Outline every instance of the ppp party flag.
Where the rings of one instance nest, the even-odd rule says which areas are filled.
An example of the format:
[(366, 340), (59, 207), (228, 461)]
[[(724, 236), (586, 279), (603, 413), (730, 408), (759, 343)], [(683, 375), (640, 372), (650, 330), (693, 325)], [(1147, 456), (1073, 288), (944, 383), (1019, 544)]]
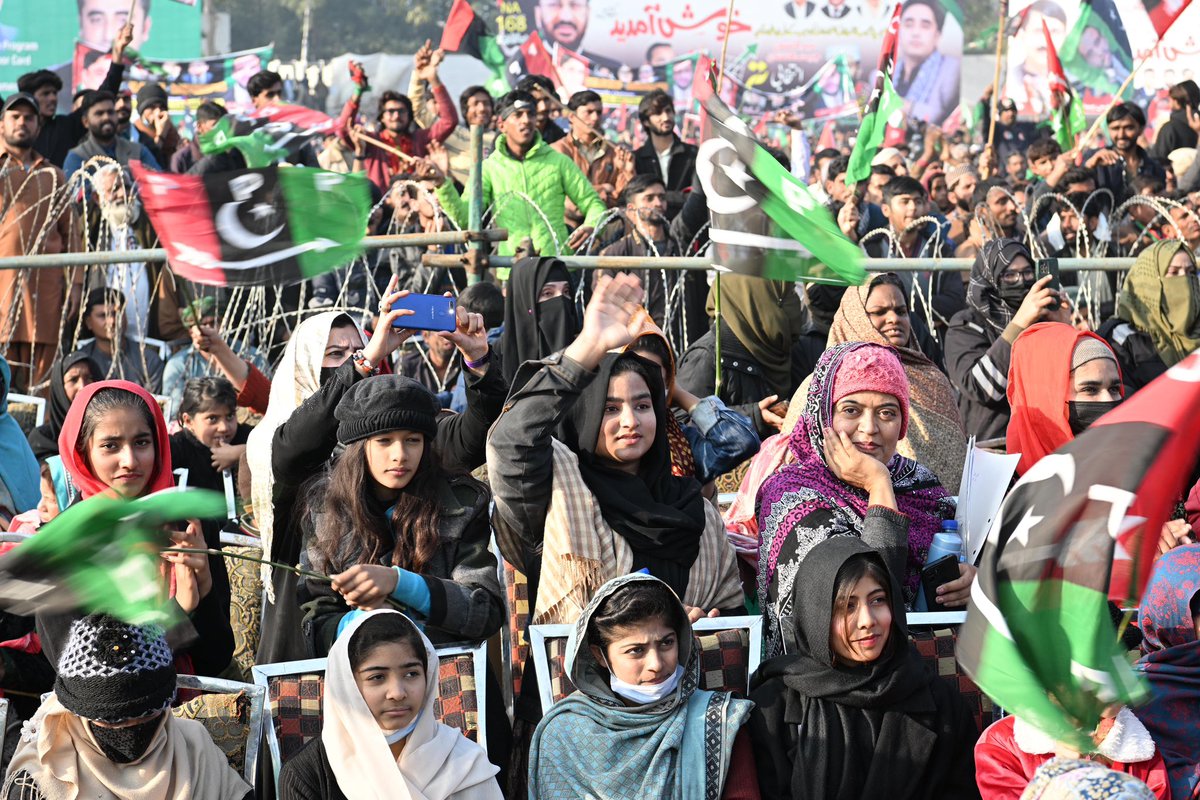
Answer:
[(131, 164), (144, 206), (161, 238), (173, 270), (186, 279), (210, 285), (265, 285), (297, 282), (345, 265), (360, 254), (371, 204), (367, 177), (360, 173), (341, 174), (305, 167), (268, 167), (194, 176), (151, 172), (135, 161)]
[(36, 534), (0, 558), (0, 606), (17, 615), (82, 609), (87, 613), (107, 613), (129, 624), (174, 624), (160, 570), (164, 563), (158, 552), (170, 543), (162, 526), (192, 518), (219, 518), (225, 514), (224, 496), (211, 491), (172, 488), (134, 500), (97, 495), (72, 506), (43, 527)]
[(1146, 696), (1146, 688), (1133, 671), (1118, 641), (1106, 601), (1136, 604), (1152, 568), (1162, 524), (1167, 520), (1197, 459), (1196, 441), (1200, 440), (1200, 352), (1192, 354), (1110, 412), (1068, 444), (1034, 464), (1008, 494), (989, 531), (957, 649), (958, 660), (984, 692), (1001, 706), (1059, 741), (1090, 751), (1094, 746), (1090, 737), (1104, 709), (1115, 703), (1133, 704)]
[[(1110, 94), (1116, 92), (1133, 69), (1132, 49), (1122, 20), (1114, 0), (1083, 0), (1080, 5), (1078, 20), (1063, 42), (1059, 54), (1067, 73), (1080, 85), (1087, 86), (1097, 94)], [(1094, 54), (1099, 48), (1099, 44), (1089, 44), (1085, 51), (1081, 49), (1090, 29), (1092, 33), (1089, 39), (1104, 40), (1103, 46), (1108, 52), (1100, 65), (1094, 64)]]
[[(256, 168), (275, 163), (299, 152), (304, 145), (335, 130), (334, 120), (322, 114), (323, 120), (285, 112), (275, 119), (267, 116), (235, 117), (228, 115), (221, 117), (213, 128), (199, 137), (199, 145), (203, 154), (210, 155), (236, 148), (243, 154), (247, 167)], [(274, 108), (300, 108), (292, 106)]]
[(454, 0), (443, 31), (440, 48), (447, 52), (457, 52), (477, 58), (487, 67), (492, 76), (485, 86), (491, 94), (498, 95), (508, 91), (508, 82), (505, 77), (508, 61), (494, 35), (490, 33), (484, 21), (477, 16), (468, 0)]

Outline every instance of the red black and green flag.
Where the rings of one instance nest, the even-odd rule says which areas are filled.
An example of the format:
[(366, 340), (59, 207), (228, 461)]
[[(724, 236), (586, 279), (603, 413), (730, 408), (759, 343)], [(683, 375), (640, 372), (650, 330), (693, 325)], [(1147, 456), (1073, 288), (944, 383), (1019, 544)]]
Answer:
[(1116, 93), (1133, 68), (1132, 48), (1114, 0), (1083, 0), (1080, 5), (1079, 16), (1074, 26), (1065, 39), (1061, 48), (1062, 64), (1077, 83), (1088, 87), (1097, 95)]
[(1074, 150), (1077, 136), (1086, 132), (1086, 120), (1082, 104), (1072, 90), (1059, 59), (1048, 26), (1043, 17), (1042, 23), (1047, 49), (1047, 73), (1049, 82), (1051, 109), (1050, 127), (1063, 152), (1069, 152)]
[(489, 92), (497, 96), (508, 91), (509, 85), (506, 79), (507, 60), (496, 39), (488, 30), (484, 21), (476, 15), (467, 0), (454, 0), (443, 31), (440, 48), (447, 52), (457, 52), (474, 57), (482, 62), (492, 74), (486, 86)]
[[(297, 154), (305, 145), (335, 130), (335, 121), (322, 113), (323, 120), (314, 118), (309, 114), (298, 114), (287, 112), (274, 119), (266, 116), (236, 117), (229, 115), (220, 118), (213, 128), (199, 137), (200, 150), (206, 155), (225, 152), (231, 149), (240, 150), (249, 168), (264, 167)], [(301, 108), (296, 105), (279, 108)]]
[(868, 100), (866, 108), (849, 162), (846, 179), (846, 183), (858, 183), (870, 178), (871, 164), (885, 138), (889, 118), (903, 107), (903, 98), (895, 92), (891, 79), (895, 57), (902, 5), (897, 4), (895, 8), (881, 47), (873, 91)]
[(1192, 0), (1144, 0), (1144, 6), (1157, 35), (1160, 39), (1189, 4)]
[(1168, 519), (1197, 460), (1200, 431), (1200, 352), (1194, 353), (1113, 410), (1064, 447), (1038, 461), (1010, 491), (988, 533), (965, 624), (958, 639), (957, 656), (961, 665), (996, 703), (1058, 740), (1089, 752), (1094, 746), (1089, 735), (1100, 721), (1102, 711), (1116, 703), (1133, 704), (1147, 694), (1118, 641), (1106, 601), (1135, 605), (1148, 579), (1155, 558), (1161, 525)]
[(746, 124), (715, 93), (710, 82), (701, 78), (695, 91), (704, 112), (704, 139), (697, 154), (696, 170), (705, 191), (711, 219), (710, 236), (715, 264), (736, 272), (775, 280), (802, 281), (842, 285), (861, 284), (867, 275), (862, 267), (862, 250), (843, 235), (828, 210), (755, 139)]
[(156, 624), (167, 626), (175, 624), (160, 575), (160, 549), (169, 545), (163, 525), (192, 518), (219, 518), (225, 514), (225, 500), (219, 493), (194, 489), (167, 489), (133, 501), (99, 494), (70, 507), (0, 559), (0, 606), (17, 615), (82, 609), (86, 613), (107, 613), (133, 625)]
[(345, 265), (359, 255), (371, 205), (368, 179), (362, 173), (340, 174), (312, 168), (272, 166), (196, 176), (151, 172), (134, 161), (132, 165), (144, 206), (165, 247), (171, 267), (185, 279), (211, 285), (271, 285), (297, 282)]

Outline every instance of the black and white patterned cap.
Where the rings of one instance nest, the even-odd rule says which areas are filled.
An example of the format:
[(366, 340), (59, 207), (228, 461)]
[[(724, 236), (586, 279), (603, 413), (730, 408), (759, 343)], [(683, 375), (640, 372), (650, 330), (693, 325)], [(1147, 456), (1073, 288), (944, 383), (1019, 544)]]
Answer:
[(97, 614), (73, 622), (68, 641), (60, 657), (54, 692), (64, 707), (83, 718), (116, 723), (151, 715), (169, 706), (176, 692), (176, 674), (173, 655), (166, 641), (163, 630), (155, 626), (131, 626), (109, 616)]

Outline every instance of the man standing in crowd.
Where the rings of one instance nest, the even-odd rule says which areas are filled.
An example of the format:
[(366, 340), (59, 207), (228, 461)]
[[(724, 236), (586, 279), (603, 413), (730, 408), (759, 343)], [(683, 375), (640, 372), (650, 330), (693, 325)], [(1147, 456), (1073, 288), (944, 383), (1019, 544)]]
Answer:
[(132, 161), (137, 160), (149, 169), (162, 171), (160, 164), (145, 144), (130, 141), (116, 135), (116, 119), (113, 93), (102, 90), (95, 90), (87, 94), (81, 106), (88, 134), (78, 145), (69, 151), (64, 166), (68, 180), (91, 159), (105, 155), (127, 169)]
[[(0, 154), (0, 258), (37, 253), (51, 254), (81, 250), (77, 221), (71, 206), (61, 204), (58, 192), (65, 184), (64, 174), (34, 149), (41, 117), (40, 103), (28, 94), (20, 93), (10, 96), (3, 105), (0, 132), (3, 148)], [(7, 358), (12, 368), (13, 391), (26, 391), (46, 381), (56, 353), (61, 314), (66, 309), (70, 314), (78, 307), (83, 270), (77, 270), (69, 291), (63, 269), (29, 269), (25, 270), (0, 270), (0, 341), (8, 343)]]
[(565, 130), (557, 123), (556, 116), (561, 106), (554, 83), (543, 75), (527, 75), (518, 82), (516, 89), (531, 94), (536, 100), (535, 124), (542, 139), (548, 146), (553, 144), (566, 136)]
[(637, 174), (657, 176), (666, 186), (667, 217), (672, 220), (683, 206), (685, 192), (690, 191), (694, 178), (697, 147), (682, 141), (675, 132), (675, 111), (672, 97), (663, 90), (654, 90), (643, 97), (638, 106), (638, 117), (647, 135), (647, 142), (635, 151), (635, 170)]
[(247, 92), (255, 109), (259, 110), (279, 102), (282, 95), (283, 85), (282, 77), (278, 73), (267, 70), (263, 70), (250, 77), (246, 85)]
[(194, 134), (193, 138), (175, 152), (170, 161), (170, 171), (179, 174), (187, 173), (203, 156), (199, 146), (200, 137), (211, 130), (216, 125), (217, 121), (227, 113), (223, 105), (213, 101), (206, 101), (197, 108), (195, 113)]
[(158, 83), (145, 83), (137, 92), (137, 117), (133, 121), (133, 128), (130, 133), (131, 141), (143, 143), (160, 165), (169, 165), (175, 153), (183, 146), (182, 139), (171, 120), (168, 105), (168, 96), (165, 88)]
[[(609, 142), (598, 131), (603, 111), (603, 104), (600, 96), (593, 91), (585, 90), (574, 94), (568, 103), (571, 122), (571, 133), (550, 146), (570, 159), (586, 176), (606, 206), (613, 207), (634, 172), (632, 153)], [(571, 229), (583, 224), (583, 216), (573, 204), (567, 203), (567, 223)]]
[[(33, 148), (54, 166), (63, 167), (69, 150), (74, 147), (87, 132), (82, 111), (76, 110), (66, 114), (58, 114), (58, 98), (64, 84), (61, 78), (54, 71), (44, 69), (22, 75), (18, 79), (18, 90), (35, 98), (41, 118), (41, 125)], [(122, 61), (125, 49), (133, 39), (133, 24), (126, 24), (119, 31), (112, 44), (112, 61), (107, 74), (100, 88), (111, 93), (119, 91), (124, 72)]]
[(1130, 102), (1122, 102), (1110, 108), (1106, 116), (1107, 127), (1113, 144), (1112, 148), (1101, 148), (1087, 155), (1085, 165), (1096, 171), (1096, 187), (1111, 190), (1118, 206), (1133, 194), (1131, 184), (1134, 177), (1145, 175), (1165, 180), (1165, 170), (1137, 141), (1142, 134), (1146, 123), (1145, 115), (1141, 108)]
[[(482, 157), (486, 158), (494, 149), (496, 133), (493, 127), (494, 100), (485, 87), (477, 85), (466, 88), (460, 95), (459, 106), (461, 125), (457, 125), (442, 144), (450, 156), (450, 175), (456, 182), (464, 186), (468, 183), (472, 161), (471, 148), (471, 127), (479, 124), (483, 129), (483, 148)], [(438, 122), (438, 118), (428, 107), (429, 92), (428, 83), (418, 78), (415, 69), (410, 81), (409, 96), (413, 104), (416, 121), (422, 128), (430, 129)]]
[(1169, 91), (1170, 118), (1158, 131), (1151, 152), (1152, 156), (1161, 163), (1167, 162), (1172, 152), (1180, 148), (1193, 148), (1197, 146), (1198, 134), (1189, 124), (1189, 117), (1200, 109), (1200, 89), (1194, 81), (1188, 80), (1171, 87)]

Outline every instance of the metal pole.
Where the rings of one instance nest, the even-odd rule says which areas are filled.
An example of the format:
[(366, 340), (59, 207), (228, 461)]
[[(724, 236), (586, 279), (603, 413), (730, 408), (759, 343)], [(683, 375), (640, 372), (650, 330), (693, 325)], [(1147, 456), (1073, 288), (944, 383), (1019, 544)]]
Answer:
[[(600, 269), (709, 270), (715, 268), (711, 259), (704, 257), (615, 257), (593, 256), (559, 256), (560, 260), (570, 269)], [(914, 259), (889, 258), (864, 260), (864, 267), (870, 272), (969, 272), (974, 262), (972, 258), (928, 258)], [(1060, 271), (1095, 270), (1111, 272), (1129, 270), (1136, 259), (1129, 257), (1114, 258), (1058, 258)], [(465, 256), (428, 254), (421, 257), (425, 266), (441, 267), (463, 266)], [(489, 266), (498, 268), (511, 267), (515, 259), (507, 256), (494, 256), (489, 259)]]
[[(470, 126), (471, 143), (470, 141), (471, 165), (468, 179), (470, 196), (468, 227), (472, 230), (481, 230), (483, 222), (483, 182), (482, 175), (483, 153), (483, 127), (477, 123)], [(482, 281), (485, 267), (481, 257), (484, 253), (481, 242), (469, 242), (467, 247), (471, 262), (467, 274), (468, 285)]]
[[(166, 250), (161, 248), (116, 252), (104, 251), (52, 254), (38, 254), (0, 258), (0, 269), (27, 269), (77, 267), (130, 263), (160, 263), (168, 260)], [(365, 237), (360, 244), (366, 250), (374, 250), (411, 245), (453, 245), (484, 241), (491, 242), (505, 241), (509, 236), (506, 229), (490, 229), (479, 231), (449, 231)]]

